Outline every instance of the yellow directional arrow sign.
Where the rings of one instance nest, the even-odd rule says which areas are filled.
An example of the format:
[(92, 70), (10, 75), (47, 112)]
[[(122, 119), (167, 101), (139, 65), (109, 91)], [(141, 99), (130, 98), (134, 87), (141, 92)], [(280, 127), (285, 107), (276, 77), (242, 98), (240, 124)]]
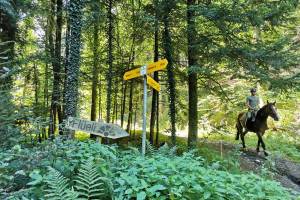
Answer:
[(125, 81), (126, 80), (127, 80), (141, 76), (140, 72), (140, 68), (137, 68), (126, 72), (123, 77)]
[(145, 77), (144, 78), (143, 91), (144, 89), (143, 106), (143, 125), (142, 144), (142, 154), (145, 155), (146, 143), (146, 124), (147, 104), (147, 84), (148, 84), (152, 87), (159, 92), (160, 90), (160, 85), (153, 79), (149, 76), (146, 74), (149, 74), (153, 72), (165, 69), (168, 63), (167, 59), (164, 59), (150, 64), (149, 65), (145, 65), (139, 68), (134, 69), (125, 73), (123, 77), (125, 81), (126, 80), (132, 79), (141, 76)]
[(148, 84), (152, 87), (159, 92), (160, 90), (160, 84), (157, 82), (151, 77), (147, 75), (147, 84)]
[[(146, 66), (147, 74), (149, 74), (153, 72), (165, 69), (168, 63), (167, 59), (163, 59), (163, 60), (158, 61), (150, 64)], [(144, 67), (134, 69), (126, 72), (123, 77), (124, 80), (128, 80), (131, 79), (144, 75), (143, 70), (141, 72), (141, 68), (145, 67), (143, 66)]]
[(165, 69), (168, 63), (167, 59), (162, 59), (164, 60), (160, 60), (156, 62), (152, 63), (147, 66), (147, 74), (157, 71)]

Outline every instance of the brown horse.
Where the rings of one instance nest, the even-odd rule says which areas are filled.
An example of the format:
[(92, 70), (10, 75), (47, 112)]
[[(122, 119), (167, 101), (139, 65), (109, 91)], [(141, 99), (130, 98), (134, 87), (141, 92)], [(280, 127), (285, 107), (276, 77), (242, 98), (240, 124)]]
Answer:
[[(276, 102), (276, 101), (273, 103), (269, 103), (267, 100), (267, 104), (263, 106), (260, 110), (258, 110), (255, 120), (256, 121), (252, 121), (251, 118), (247, 119), (246, 114), (246, 112), (240, 113), (238, 117), (236, 125), (237, 131), (236, 140), (238, 140), (240, 135), (242, 142), (243, 148), (246, 148), (244, 138), (245, 135), (248, 131), (256, 133), (256, 134), (258, 138), (257, 148), (256, 149), (258, 153), (259, 151), (259, 147), (261, 143), (265, 156), (269, 155), (267, 154), (265, 144), (262, 138), (265, 132), (268, 128), (267, 123), (267, 119), (269, 116), (273, 118), (276, 121), (280, 120), (275, 106)], [(243, 128), (245, 129), (243, 132)]]

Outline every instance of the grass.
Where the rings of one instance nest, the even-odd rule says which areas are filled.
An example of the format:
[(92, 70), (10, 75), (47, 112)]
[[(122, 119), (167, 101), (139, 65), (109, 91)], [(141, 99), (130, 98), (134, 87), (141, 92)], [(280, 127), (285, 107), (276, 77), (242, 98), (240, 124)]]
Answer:
[[(300, 138), (295, 133), (279, 131), (270, 131), (265, 133), (263, 137), (264, 141), (265, 142), (267, 151), (271, 152), (271, 153), (279, 155), (284, 158), (300, 163), (300, 145), (299, 141)], [(212, 134), (208, 136), (208, 140), (213, 141), (218, 141), (222, 140), (227, 142), (236, 144), (240, 144), (241, 142), (240, 140), (238, 141), (235, 140), (235, 135), (228, 135)], [(248, 148), (256, 148), (257, 144), (257, 136), (253, 133), (247, 133), (245, 137), (245, 141), (247, 149)]]
[[(267, 131), (263, 138), (265, 142), (267, 151), (273, 154), (278, 155), (289, 160), (300, 163), (300, 143), (299, 136), (294, 133), (290, 132), (278, 131)], [(234, 151), (228, 155), (221, 155), (220, 150), (217, 150), (205, 141), (214, 142), (218, 142), (222, 141), (234, 144), (238, 147), (241, 143), (241, 141), (235, 141), (235, 134), (220, 134), (216, 133), (202, 136), (199, 140), (197, 147), (199, 154), (204, 157), (210, 162), (220, 161), (231, 160), (236, 158)], [(135, 138), (131, 138), (130, 141), (123, 139), (119, 142), (119, 144), (135, 146), (135, 147), (140, 148), (142, 131), (138, 130), (136, 134)], [(187, 143), (187, 138), (177, 137), (176, 140), (177, 152), (180, 154), (188, 150)], [(256, 148), (257, 142), (257, 136), (253, 133), (248, 133), (245, 137), (246, 148)], [(159, 136), (159, 142), (160, 144), (164, 142), (171, 144), (171, 137), (161, 134)], [(76, 138), (80, 140), (85, 140), (89, 138), (89, 134), (82, 132), (76, 132)], [(227, 164), (229, 168), (235, 164), (231, 164)], [(147, 138), (149, 138), (149, 132), (147, 132)]]

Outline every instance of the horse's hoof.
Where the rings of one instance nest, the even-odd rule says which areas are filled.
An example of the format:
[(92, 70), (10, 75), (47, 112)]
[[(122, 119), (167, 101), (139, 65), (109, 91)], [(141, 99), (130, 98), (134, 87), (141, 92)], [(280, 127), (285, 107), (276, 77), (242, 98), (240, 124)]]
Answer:
[(270, 155), (265, 151), (264, 150), (264, 155), (266, 156)]

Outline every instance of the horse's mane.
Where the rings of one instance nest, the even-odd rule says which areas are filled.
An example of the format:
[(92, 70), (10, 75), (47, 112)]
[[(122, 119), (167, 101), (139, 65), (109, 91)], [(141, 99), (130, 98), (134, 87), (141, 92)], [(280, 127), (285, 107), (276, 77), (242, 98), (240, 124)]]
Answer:
[(266, 112), (265, 111), (268, 105), (267, 103), (266, 105), (265, 105), (261, 108), (258, 110), (257, 115), (258, 118), (262, 118), (267, 117)]

